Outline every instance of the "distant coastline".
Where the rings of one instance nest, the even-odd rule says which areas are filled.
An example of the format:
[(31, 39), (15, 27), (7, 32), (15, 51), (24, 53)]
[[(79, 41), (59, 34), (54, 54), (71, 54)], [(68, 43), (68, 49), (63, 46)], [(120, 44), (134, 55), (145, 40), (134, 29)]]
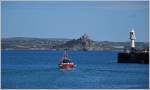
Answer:
[[(94, 41), (90, 39), (87, 35), (84, 35), (77, 39), (71, 39), (49, 38), (44, 39), (42, 38), (34, 38), (20, 37), (6, 38), (2, 38), (1, 43), (1, 50), (41, 50), (56, 51), (60, 51), (65, 49), (66, 48), (72, 51), (122, 51), (130, 48), (130, 42), (121, 42), (103, 41)], [(148, 49), (149, 47), (148, 42), (136, 42), (136, 48), (138, 48), (140, 50), (144, 49)]]

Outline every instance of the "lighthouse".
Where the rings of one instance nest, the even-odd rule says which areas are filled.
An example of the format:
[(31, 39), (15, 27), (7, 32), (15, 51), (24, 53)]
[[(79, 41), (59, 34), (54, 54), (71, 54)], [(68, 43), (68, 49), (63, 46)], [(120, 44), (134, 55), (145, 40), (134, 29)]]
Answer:
[(135, 36), (135, 32), (133, 28), (132, 29), (129, 33), (130, 35), (131, 44), (131, 48), (134, 49), (135, 47), (135, 41), (136, 37)]
[(118, 53), (118, 63), (134, 63), (145, 64), (149, 64), (149, 52), (144, 52), (135, 48), (135, 41), (136, 37), (135, 36), (135, 32), (133, 28), (129, 33), (129, 38), (131, 41), (131, 48), (130, 52), (122, 52)]

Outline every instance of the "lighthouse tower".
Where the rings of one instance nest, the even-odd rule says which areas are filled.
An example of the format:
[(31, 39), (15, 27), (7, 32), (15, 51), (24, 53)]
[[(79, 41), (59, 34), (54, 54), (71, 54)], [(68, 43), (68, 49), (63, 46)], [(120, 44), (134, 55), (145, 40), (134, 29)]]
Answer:
[(135, 47), (135, 41), (136, 37), (135, 36), (135, 32), (133, 28), (132, 29), (129, 33), (130, 35), (131, 44), (131, 48), (134, 49)]

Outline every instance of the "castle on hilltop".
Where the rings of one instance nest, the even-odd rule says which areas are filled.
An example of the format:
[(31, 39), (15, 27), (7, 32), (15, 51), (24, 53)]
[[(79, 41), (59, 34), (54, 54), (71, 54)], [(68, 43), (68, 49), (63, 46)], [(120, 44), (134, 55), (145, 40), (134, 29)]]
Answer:
[(89, 36), (86, 34), (85, 34), (79, 38), (81, 45), (83, 50), (85, 51), (89, 50), (90, 46), (91, 48), (92, 40), (90, 40)]

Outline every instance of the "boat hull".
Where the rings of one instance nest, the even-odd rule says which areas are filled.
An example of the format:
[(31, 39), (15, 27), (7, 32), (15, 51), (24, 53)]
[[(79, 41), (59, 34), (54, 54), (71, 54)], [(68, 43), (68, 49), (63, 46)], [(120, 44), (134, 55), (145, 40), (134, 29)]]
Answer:
[(70, 70), (75, 68), (77, 66), (75, 64), (71, 63), (61, 63), (63, 64), (59, 64), (59, 68), (61, 69), (65, 69)]

